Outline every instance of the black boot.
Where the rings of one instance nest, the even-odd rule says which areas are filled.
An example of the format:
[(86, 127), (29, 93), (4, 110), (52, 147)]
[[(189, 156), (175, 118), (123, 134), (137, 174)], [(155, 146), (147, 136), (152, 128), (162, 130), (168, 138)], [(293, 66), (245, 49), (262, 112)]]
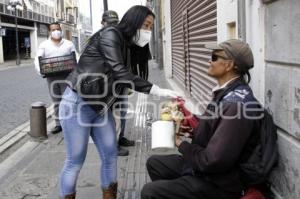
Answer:
[(62, 131), (62, 130), (61, 126), (55, 126), (55, 127), (50, 130), (50, 131), (52, 134), (56, 134)]
[(118, 156), (128, 156), (129, 155), (129, 151), (127, 149), (123, 148), (118, 145)]
[(119, 140), (119, 142), (118, 142), (120, 146), (126, 146), (124, 147), (130, 146), (134, 146), (135, 144), (136, 143), (132, 140), (130, 140), (124, 137), (120, 137)]

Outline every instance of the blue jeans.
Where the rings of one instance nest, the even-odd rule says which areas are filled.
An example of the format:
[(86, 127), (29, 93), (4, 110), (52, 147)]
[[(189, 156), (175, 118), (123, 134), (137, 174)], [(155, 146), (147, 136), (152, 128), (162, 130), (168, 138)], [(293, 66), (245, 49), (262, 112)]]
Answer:
[(76, 182), (80, 171), (86, 158), (89, 136), (91, 136), (96, 146), (98, 152), (102, 161), (102, 164), (100, 169), (101, 177), (101, 183), (103, 188), (108, 188), (110, 184), (117, 181), (117, 152), (115, 123), (111, 111), (106, 112), (105, 115), (101, 116), (94, 111), (91, 107), (84, 102), (82, 98), (78, 96), (78, 94), (74, 92), (69, 88), (67, 88), (62, 98), (59, 109), (60, 122), (63, 130), (66, 150), (66, 158), (64, 166), (61, 172), (60, 181), (60, 196), (63, 197), (76, 191)]

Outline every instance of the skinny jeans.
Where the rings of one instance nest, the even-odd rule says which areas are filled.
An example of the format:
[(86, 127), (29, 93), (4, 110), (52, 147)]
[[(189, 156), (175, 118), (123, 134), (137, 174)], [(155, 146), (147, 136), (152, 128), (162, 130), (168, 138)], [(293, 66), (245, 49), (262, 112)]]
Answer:
[(111, 183), (117, 182), (117, 152), (115, 123), (111, 111), (107, 111), (104, 115), (100, 115), (93, 110), (78, 94), (68, 87), (67, 87), (62, 97), (62, 100), (59, 107), (59, 116), (64, 138), (66, 154), (65, 162), (60, 175), (60, 196), (63, 197), (69, 194), (76, 192), (76, 182), (81, 169), (86, 158), (89, 140), (90, 135), (95, 144), (101, 160), (100, 173), (100, 180), (103, 189), (108, 188)]

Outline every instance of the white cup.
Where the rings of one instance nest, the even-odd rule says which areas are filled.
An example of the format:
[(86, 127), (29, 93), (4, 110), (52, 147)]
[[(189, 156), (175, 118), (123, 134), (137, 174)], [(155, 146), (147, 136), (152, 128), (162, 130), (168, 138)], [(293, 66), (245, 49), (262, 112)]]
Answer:
[(152, 123), (152, 138), (151, 147), (152, 149), (159, 148), (174, 148), (175, 146), (175, 131), (174, 122), (172, 121), (157, 121)]

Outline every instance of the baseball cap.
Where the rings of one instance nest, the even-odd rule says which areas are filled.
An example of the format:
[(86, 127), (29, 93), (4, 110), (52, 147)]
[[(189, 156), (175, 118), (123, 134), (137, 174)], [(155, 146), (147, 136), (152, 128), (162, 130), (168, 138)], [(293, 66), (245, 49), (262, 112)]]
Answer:
[(118, 23), (119, 21), (118, 15), (115, 11), (109, 10), (108, 10), (104, 12), (102, 16), (102, 21), (109, 23)]
[(236, 39), (231, 39), (218, 44), (215, 43), (211, 43), (205, 44), (205, 48), (213, 50), (223, 50), (226, 54), (228, 58), (234, 60), (236, 66), (241, 72), (245, 72), (254, 67), (254, 60), (253, 56), (252, 51), (248, 44), (240, 40)]

